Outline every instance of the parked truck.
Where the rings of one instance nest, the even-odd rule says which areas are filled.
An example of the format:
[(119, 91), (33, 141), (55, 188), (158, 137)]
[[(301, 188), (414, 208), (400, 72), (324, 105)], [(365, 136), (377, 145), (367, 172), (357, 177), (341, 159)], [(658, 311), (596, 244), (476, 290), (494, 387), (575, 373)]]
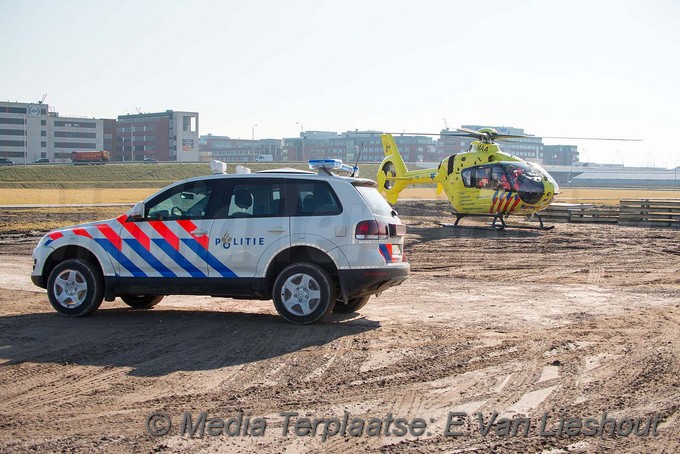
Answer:
[(110, 153), (105, 150), (100, 151), (73, 151), (71, 154), (71, 159), (74, 164), (102, 164), (110, 161)]

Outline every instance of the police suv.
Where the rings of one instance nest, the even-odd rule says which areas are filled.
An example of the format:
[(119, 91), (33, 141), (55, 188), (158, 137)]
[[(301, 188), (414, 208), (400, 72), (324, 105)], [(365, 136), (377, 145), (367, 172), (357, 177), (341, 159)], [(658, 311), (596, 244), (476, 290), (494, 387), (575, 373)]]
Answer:
[(292, 323), (307, 324), (322, 320), (332, 312), (354, 312), (364, 306), (370, 297), (405, 281), (410, 268), (403, 251), (405, 228), (392, 208), (377, 191), (375, 182), (367, 179), (340, 176), (330, 170), (349, 168), (337, 160), (318, 160), (309, 162), (319, 173), (289, 169), (272, 170), (254, 173), (224, 174), (224, 163), (213, 162), (220, 170), (213, 175), (178, 181), (140, 203), (118, 218), (55, 230), (44, 236), (34, 250), (33, 283), (47, 290), (50, 303), (59, 313), (70, 316), (83, 316), (94, 312), (104, 300), (112, 301), (117, 297), (131, 307), (139, 309), (154, 307), (166, 295), (204, 295), (248, 299), (273, 299), (278, 314)]

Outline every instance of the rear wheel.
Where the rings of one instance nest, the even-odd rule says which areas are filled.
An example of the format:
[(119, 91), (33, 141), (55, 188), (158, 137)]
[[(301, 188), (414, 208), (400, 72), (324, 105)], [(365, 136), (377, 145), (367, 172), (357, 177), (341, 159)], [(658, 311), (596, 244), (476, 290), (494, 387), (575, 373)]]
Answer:
[(276, 277), (273, 289), (273, 299), (276, 310), (282, 317), (290, 322), (298, 324), (309, 324), (326, 319), (333, 309), (336, 300), (334, 283), (328, 273), (322, 268), (317, 265), (309, 263), (291, 264)]
[(120, 297), (123, 302), (129, 306), (135, 309), (144, 309), (151, 308), (159, 303), (164, 297), (163, 295), (125, 295)]
[(350, 313), (358, 311), (366, 305), (370, 298), (370, 295), (366, 296), (351, 298), (348, 300), (348, 304), (344, 304), (344, 300), (337, 300), (333, 310), (333, 312), (338, 313)]
[(87, 315), (98, 309), (102, 302), (104, 292), (102, 275), (98, 268), (89, 261), (78, 259), (67, 259), (56, 265), (49, 275), (47, 285), (48, 298), (53, 308), (62, 315), (77, 317)]

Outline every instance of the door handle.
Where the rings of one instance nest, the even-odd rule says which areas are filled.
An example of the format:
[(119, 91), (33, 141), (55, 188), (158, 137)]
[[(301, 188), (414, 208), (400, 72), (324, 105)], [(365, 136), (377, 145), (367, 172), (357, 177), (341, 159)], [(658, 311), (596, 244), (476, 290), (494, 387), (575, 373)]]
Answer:
[(271, 229), (267, 231), (270, 233), (284, 233), (286, 230), (281, 227), (277, 226), (278, 227), (274, 227)]
[(201, 229), (196, 229), (189, 233), (193, 236), (203, 236), (207, 234), (207, 233), (205, 230)]

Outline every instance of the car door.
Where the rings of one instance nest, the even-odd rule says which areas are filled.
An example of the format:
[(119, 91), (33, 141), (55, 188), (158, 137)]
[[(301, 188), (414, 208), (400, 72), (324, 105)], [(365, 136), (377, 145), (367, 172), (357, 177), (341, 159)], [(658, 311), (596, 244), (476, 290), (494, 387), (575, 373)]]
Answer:
[(344, 223), (336, 219), (343, 214), (343, 207), (339, 198), (328, 182), (317, 180), (300, 180), (291, 181), (291, 216), (290, 220), (291, 230), (291, 245), (304, 245), (311, 244), (325, 251), (334, 249), (339, 246), (334, 241), (339, 239), (344, 241), (348, 233), (345, 228), (341, 227)]
[(210, 267), (208, 277), (224, 277), (241, 278), (264, 277), (257, 275), (258, 263), (262, 260), (268, 261), (273, 255), (289, 246), (290, 242), (289, 220), (285, 214), (285, 180), (278, 178), (250, 177), (252, 178), (235, 178), (231, 180), (220, 208), (216, 214), (216, 218), (212, 227), (209, 251), (221, 268)]
[[(203, 286), (208, 275), (209, 259), (208, 248), (210, 231), (214, 220), (210, 214), (217, 194), (217, 180), (200, 180), (185, 183), (172, 187), (152, 198), (145, 205), (144, 216), (140, 219), (127, 218), (122, 222), (120, 256), (120, 277), (127, 277), (175, 279), (188, 285)], [(153, 286), (154, 282), (149, 281), (149, 285)]]

